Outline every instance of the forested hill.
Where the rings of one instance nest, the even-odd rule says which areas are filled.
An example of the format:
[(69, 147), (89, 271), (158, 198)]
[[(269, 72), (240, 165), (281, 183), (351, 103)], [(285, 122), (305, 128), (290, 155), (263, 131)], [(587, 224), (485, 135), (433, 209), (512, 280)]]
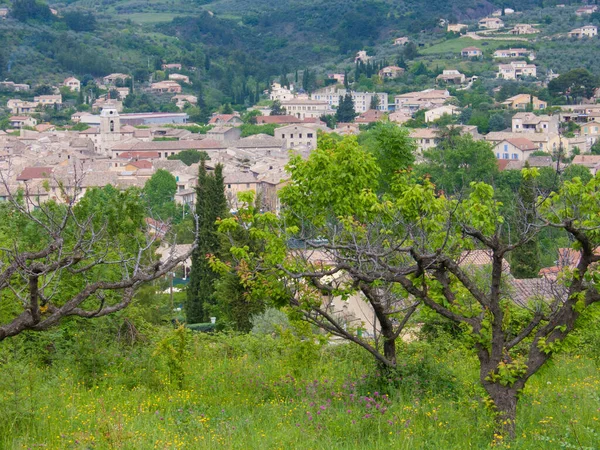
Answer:
[(8, 19), (0, 19), (0, 78), (35, 84), (60, 82), (67, 75), (98, 77), (113, 72), (133, 73), (137, 81), (147, 81), (150, 74), (164, 62), (182, 62), (185, 66), (198, 68), (194, 76), (223, 98), (232, 97), (237, 91), (242, 97), (268, 83), (271, 77), (301, 69), (349, 60), (356, 50), (390, 43), (392, 38), (407, 35), (424, 39), (435, 34), (444, 36), (445, 27), (439, 25), (441, 18), (451, 22), (479, 18), (504, 5), (523, 10), (539, 4), (539, 0), (515, 0), (513, 5), (501, 0), (219, 0), (213, 2), (204, 0), (104, 0), (100, 2), (88, 0), (66, 0), (48, 5), (44, 0), (0, 0), (0, 7), (9, 7)]

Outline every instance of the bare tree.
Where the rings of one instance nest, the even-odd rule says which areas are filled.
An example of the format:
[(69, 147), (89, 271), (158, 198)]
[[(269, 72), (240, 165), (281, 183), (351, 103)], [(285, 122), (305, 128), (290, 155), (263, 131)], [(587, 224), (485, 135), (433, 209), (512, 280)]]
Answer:
[[(84, 172), (75, 165), (71, 180), (48, 179), (36, 187), (28, 183), (16, 190), (10, 184), (10, 169), (0, 171), (0, 178), (8, 194), (8, 201), (2, 208), (3, 223), (10, 222), (17, 231), (11, 236), (5, 236), (0, 249), (0, 287), (4, 309), (12, 312), (0, 325), (0, 341), (27, 330), (42, 331), (58, 324), (66, 317), (96, 318), (122, 310), (129, 305), (138, 287), (147, 282), (161, 278), (190, 256), (195, 244), (186, 253), (177, 255), (171, 245), (168, 257), (161, 264), (155, 253), (160, 236), (138, 223), (128, 228), (120, 228), (121, 223), (128, 220), (126, 211), (109, 218), (100, 205), (94, 210), (88, 210), (89, 214), (80, 205)], [(59, 202), (39, 200), (53, 187), (58, 190)], [(30, 238), (24, 240), (25, 230)]]

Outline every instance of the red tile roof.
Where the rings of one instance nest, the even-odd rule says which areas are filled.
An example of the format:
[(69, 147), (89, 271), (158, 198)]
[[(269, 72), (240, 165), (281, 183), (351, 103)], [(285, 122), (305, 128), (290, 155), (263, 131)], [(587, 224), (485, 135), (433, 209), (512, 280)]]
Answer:
[(273, 115), (269, 116), (256, 116), (257, 124), (284, 124), (307, 123), (316, 123), (319, 119), (301, 119), (294, 116), (288, 115)]
[(125, 151), (127, 152), (120, 153), (118, 157), (121, 158), (125, 159), (140, 158), (155, 159), (159, 159), (160, 157), (158, 153), (159, 152), (139, 152)]
[(151, 169), (153, 166), (152, 162), (151, 162), (147, 160), (137, 160), (139, 161), (135, 161), (128, 163), (139, 169)]
[(17, 178), (18, 181), (25, 181), (33, 179), (38, 179), (49, 178), (53, 171), (53, 167), (26, 167)]

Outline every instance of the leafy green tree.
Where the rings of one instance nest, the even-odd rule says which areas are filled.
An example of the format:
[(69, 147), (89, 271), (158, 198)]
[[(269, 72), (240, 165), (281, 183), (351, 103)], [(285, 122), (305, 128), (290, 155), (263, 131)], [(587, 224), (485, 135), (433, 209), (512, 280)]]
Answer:
[(196, 189), (196, 200), (195, 211), (197, 223), (197, 247), (192, 255), (192, 264), (189, 283), (187, 289), (187, 300), (185, 306), (186, 319), (188, 323), (207, 323), (215, 303), (215, 282), (218, 276), (211, 266), (209, 258), (219, 253), (220, 243), (217, 233), (217, 221), (225, 217), (227, 213), (227, 202), (225, 197), (224, 182), (221, 163), (216, 166), (214, 173), (208, 174), (203, 160), (199, 169), (198, 181)]
[(407, 169), (413, 165), (414, 161), (414, 154), (417, 148), (416, 145), (409, 135), (408, 130), (401, 128), (390, 122), (381, 122), (376, 124), (373, 128), (359, 135), (359, 142), (364, 148), (374, 155), (381, 171), (379, 178), (379, 190), (382, 192), (389, 192), (391, 186), (394, 178), (398, 173)]
[(346, 137), (339, 142), (329, 135), (322, 135), (315, 150), (313, 150), (306, 161), (299, 154), (292, 157), (286, 167), (295, 183), (286, 186), (281, 190), (280, 197), (285, 207), (286, 215), (292, 222), (299, 218), (309, 218), (316, 223), (323, 223), (341, 216), (353, 214), (364, 216), (368, 211), (369, 198), (368, 194), (377, 190), (380, 171), (375, 156), (363, 150), (354, 136)]
[(555, 79), (550, 81), (548, 85), (548, 90), (552, 96), (564, 95), (569, 100), (573, 100), (592, 97), (596, 88), (600, 85), (598, 78), (587, 70), (582, 68), (577, 68), (561, 75)]
[(424, 162), (416, 166), (416, 172), (421, 175), (430, 177), (437, 188), (448, 194), (456, 193), (468, 188), (472, 182), (479, 181), (492, 182), (498, 172), (497, 161), (490, 144), (484, 141), (474, 141), (471, 135), (467, 134), (457, 138), (450, 144), (434, 148), (424, 152)]
[(593, 177), (593, 176), (588, 168), (584, 166), (575, 164), (570, 164), (564, 171), (562, 175), (563, 181), (573, 181), (576, 177), (580, 178), (583, 183), (588, 183)]
[(378, 109), (379, 105), (379, 97), (375, 95), (373, 95), (370, 102), (369, 109), (376, 110)]
[(158, 169), (146, 182), (143, 189), (143, 194), (149, 209), (152, 214), (162, 220), (166, 220), (173, 217), (176, 209), (174, 199), (177, 189), (177, 182), (174, 176), (169, 172), (163, 169)]
[[(252, 317), (263, 312), (266, 306), (265, 297), (252, 295), (252, 292), (248, 290), (245, 283), (235, 269), (228, 268), (220, 273), (220, 277), (215, 282), (215, 306), (213, 310), (219, 319), (219, 325), (229, 329), (242, 332), (250, 332), (252, 328)], [(249, 229), (236, 228), (235, 243), (245, 242), (245, 246), (254, 251), (258, 250), (257, 245), (261, 242), (253, 237)], [(245, 202), (248, 206), (248, 214), (257, 215), (260, 210), (260, 198), (255, 198), (253, 190), (239, 194), (240, 200)], [(232, 241), (228, 239), (222, 240), (221, 259), (229, 262), (231, 266), (235, 268), (235, 259), (232, 253)]]
[(189, 150), (185, 150), (173, 155), (168, 156), (168, 160), (179, 160), (183, 162), (188, 166), (195, 164), (201, 161), (206, 161), (210, 159), (209, 155), (204, 151), (200, 151), (191, 149)]
[[(440, 196), (430, 182), (405, 174), (397, 179), (396, 199), (383, 201), (369, 196), (369, 213), (365, 215), (352, 206), (339, 210), (343, 215), (334, 223), (320, 220), (312, 208), (299, 227), (277, 227), (271, 222), (262, 227), (256, 215), (242, 214), (239, 221), (229, 222), (226, 226), (248, 229), (265, 240), (260, 252), (251, 252), (242, 246), (236, 248), (242, 275), (252, 288), (266, 295), (270, 291), (287, 297), (289, 305), (309, 322), (362, 347), (392, 376), (402, 360), (394, 345), (398, 325), (405, 323), (405, 312), (423, 305), (460, 326), (464, 331), (461, 338), (472, 347), (479, 361), (479, 382), (488, 395), (487, 402), (494, 411), (497, 433), (508, 439), (515, 438), (518, 397), (529, 381), (563, 347), (565, 339), (576, 327), (581, 314), (600, 302), (600, 256), (595, 253), (600, 243), (600, 204), (597, 199), (600, 181), (598, 176), (585, 183), (578, 178), (564, 184), (555, 195), (539, 200), (532, 224), (524, 221), (521, 229), (505, 233), (505, 221), (491, 185), (474, 181), (467, 196)], [(564, 283), (556, 284), (542, 280), (537, 292), (524, 299), (513, 291), (504, 268), (504, 259), (545, 228), (562, 231), (574, 241), (579, 257), (576, 270), (567, 269), (561, 274)], [(361, 328), (344, 323), (343, 316), (333, 315), (332, 297), (344, 297), (361, 290), (381, 325), (381, 339), (362, 340)], [(325, 194), (332, 185), (323, 185), (321, 172), (297, 180), (294, 173), (288, 190), (299, 189), (298, 194), (286, 197), (286, 206), (299, 212), (295, 201), (305, 202), (306, 187), (310, 185), (312, 194)], [(490, 255), (490, 266), (481, 272), (464, 263), (465, 252), (481, 250)], [(284, 248), (290, 233), (304, 237), (305, 249)], [(524, 169), (523, 177), (536, 179), (537, 169)], [(313, 249), (322, 252), (316, 262), (306, 258)], [(319, 236), (318, 241), (306, 240), (307, 236)]]
[(272, 105), (271, 110), (271, 115), (277, 116), (278, 115), (286, 115), (287, 113), (286, 109), (282, 106), (280, 101), (276, 100), (275, 100)]
[(90, 32), (95, 30), (96, 26), (96, 20), (95, 16), (91, 12), (75, 11), (69, 11), (63, 14), (64, 21), (70, 29), (77, 32)]
[(503, 114), (493, 114), (489, 119), (488, 126), (490, 131), (502, 131), (511, 126), (509, 122), (508, 122)]
[(404, 59), (408, 60), (409, 61), (414, 60), (418, 55), (418, 50), (416, 45), (414, 42), (410, 41), (404, 47), (403, 55)]
[(600, 140), (596, 140), (590, 149), (590, 153), (594, 155), (600, 155)]
[[(537, 278), (541, 267), (540, 258), (540, 250), (537, 235), (527, 236), (528, 240), (516, 248), (511, 256), (511, 271), (515, 278)], [(535, 182), (532, 176), (525, 176), (519, 188), (519, 197), (521, 202), (520, 215), (519, 221), (529, 225), (535, 222), (537, 197)], [(529, 165), (526, 163), (524, 168), (529, 169)]]
[(353, 99), (351, 93), (347, 93), (343, 96), (344, 97), (340, 96), (339, 101), (339, 105), (336, 112), (336, 121), (339, 123), (344, 123), (353, 122), (356, 116)]
[(49, 22), (53, 20), (53, 16), (47, 4), (38, 0), (14, 0), (12, 3), (11, 16), (22, 22), (30, 20), (37, 20), (41, 22)]

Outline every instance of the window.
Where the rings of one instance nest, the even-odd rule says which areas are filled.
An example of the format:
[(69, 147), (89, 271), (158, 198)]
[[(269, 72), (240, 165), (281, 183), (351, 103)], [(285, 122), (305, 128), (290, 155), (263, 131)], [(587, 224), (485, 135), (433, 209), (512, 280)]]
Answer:
[(504, 153), (503, 155), (503, 159), (509, 159), (509, 155), (508, 153)]
[(504, 152), (508, 152), (508, 144), (504, 144)]
[(299, 136), (300, 139), (302, 139), (302, 133), (300, 133)]
[(282, 134), (281, 137), (283, 139), (285, 139), (285, 134)]
[(307, 138), (313, 138), (313, 133), (307, 133)]
[(294, 137), (294, 135), (292, 134), (290, 134), (290, 138), (293, 139)]
[(499, 158), (500, 160), (500, 153), (498, 153), (496, 155), (498, 160)]
[(512, 159), (516, 160), (519, 159), (518, 156), (518, 154), (514, 153), (512, 155)]
[(226, 186), (230, 189), (231, 188), (231, 184), (229, 184)]
[(250, 183), (246, 183), (246, 188), (250, 188)]

